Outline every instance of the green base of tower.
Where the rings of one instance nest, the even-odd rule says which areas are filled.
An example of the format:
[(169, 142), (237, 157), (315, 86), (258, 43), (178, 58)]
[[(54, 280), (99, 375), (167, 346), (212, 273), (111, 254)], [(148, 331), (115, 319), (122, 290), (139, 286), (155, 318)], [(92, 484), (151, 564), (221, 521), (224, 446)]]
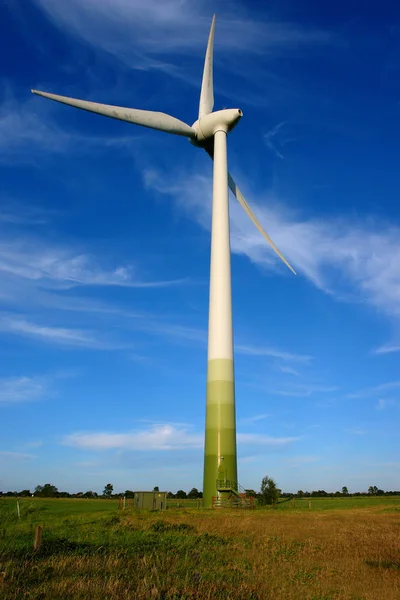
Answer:
[(236, 431), (234, 382), (233, 373), (233, 360), (217, 359), (208, 362), (207, 398), (205, 446), (203, 492), (203, 507), (212, 508), (212, 499), (217, 496), (217, 480), (228, 480), (237, 482)]

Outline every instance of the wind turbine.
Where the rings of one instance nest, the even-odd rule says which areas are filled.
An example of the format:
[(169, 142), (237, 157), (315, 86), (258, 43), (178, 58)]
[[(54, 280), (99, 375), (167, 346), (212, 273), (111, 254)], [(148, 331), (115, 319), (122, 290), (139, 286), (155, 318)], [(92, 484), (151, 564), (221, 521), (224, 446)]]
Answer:
[(43, 97), (101, 115), (188, 138), (193, 145), (205, 149), (214, 162), (213, 178), (211, 244), (208, 351), (203, 499), (204, 507), (211, 507), (213, 497), (226, 497), (238, 493), (234, 375), (231, 286), (230, 245), (228, 186), (248, 216), (275, 252), (295, 275), (294, 270), (278, 249), (257, 219), (228, 171), (227, 164), (227, 135), (238, 123), (242, 116), (241, 109), (226, 109), (214, 112), (213, 73), (213, 52), (215, 21), (215, 14), (211, 26), (205, 59), (200, 98), (198, 118), (191, 126), (165, 113), (107, 105), (34, 90), (32, 92)]

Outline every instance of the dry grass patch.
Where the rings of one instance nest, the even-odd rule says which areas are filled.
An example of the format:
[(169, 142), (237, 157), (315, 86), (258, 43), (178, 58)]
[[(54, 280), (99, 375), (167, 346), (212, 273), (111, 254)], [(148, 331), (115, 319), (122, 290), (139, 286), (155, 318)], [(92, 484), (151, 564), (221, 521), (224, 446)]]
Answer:
[(31, 535), (28, 526), (20, 522), (10, 528), (5, 538), (1, 539), (0, 597), (9, 600), (28, 598), (32, 600), (82, 599), (101, 600), (149, 599), (162, 600), (346, 600), (400, 600), (400, 512), (384, 510), (378, 505), (370, 509), (307, 511), (286, 510), (232, 511), (225, 512), (192, 510), (159, 514), (126, 512), (86, 518), (70, 516), (64, 525), (65, 519), (44, 524), (43, 546), (35, 556), (26, 545), (23, 537), (18, 545), (13, 537)]

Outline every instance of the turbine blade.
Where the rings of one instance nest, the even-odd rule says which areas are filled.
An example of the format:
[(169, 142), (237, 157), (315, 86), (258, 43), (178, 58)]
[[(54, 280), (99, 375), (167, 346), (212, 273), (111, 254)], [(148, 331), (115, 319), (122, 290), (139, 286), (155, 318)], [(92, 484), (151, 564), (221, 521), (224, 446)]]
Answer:
[(241, 206), (249, 217), (253, 223), (263, 236), (268, 243), (279, 257), (293, 273), (293, 274), (297, 275), (295, 271), (277, 247), (271, 238), (266, 232), (252, 211), (233, 179), (231, 175), (228, 172), (228, 183), (229, 187)]
[(196, 137), (195, 131), (187, 124), (165, 113), (143, 110), (126, 108), (87, 101), (72, 98), (40, 91), (35, 90), (31, 90), (34, 94), (87, 111), (119, 120), (128, 122), (145, 127), (190, 138)]
[[(279, 257), (292, 272), (296, 275), (295, 271), (274, 243), (270, 236), (266, 232), (254, 214), (229, 172), (228, 173), (228, 185), (233, 194), (253, 223), (263, 236), (267, 242)], [(212, 160), (214, 159), (214, 151), (213, 142), (205, 148), (205, 150)]]
[(213, 50), (214, 40), (215, 22), (216, 16), (214, 15), (213, 17), (209, 35), (206, 53), (203, 74), (199, 108), (199, 119), (204, 116), (212, 112), (214, 104), (213, 81)]

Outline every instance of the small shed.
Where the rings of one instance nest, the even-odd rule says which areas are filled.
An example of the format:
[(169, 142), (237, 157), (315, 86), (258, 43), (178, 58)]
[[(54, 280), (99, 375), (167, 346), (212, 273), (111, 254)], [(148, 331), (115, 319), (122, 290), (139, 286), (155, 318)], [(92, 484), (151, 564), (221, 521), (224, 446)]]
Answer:
[(135, 491), (134, 500), (134, 507), (138, 509), (155, 510), (165, 510), (167, 501), (167, 492), (163, 491)]

